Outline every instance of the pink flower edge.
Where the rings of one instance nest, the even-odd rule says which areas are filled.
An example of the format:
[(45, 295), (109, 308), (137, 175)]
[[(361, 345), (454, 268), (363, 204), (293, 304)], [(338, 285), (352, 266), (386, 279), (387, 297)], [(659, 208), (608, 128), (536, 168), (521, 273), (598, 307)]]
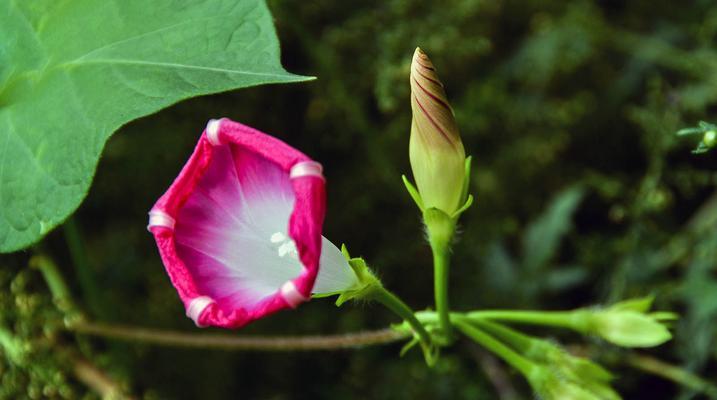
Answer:
[[(284, 142), (245, 125), (224, 118), (209, 122), (190, 158), (168, 190), (156, 203), (150, 212), (149, 230), (154, 236), (167, 272), (185, 307), (187, 314), (197, 325), (236, 328), (285, 308), (293, 308), (309, 299), (318, 273), (322, 242), (322, 227), (326, 209), (325, 182), (320, 165)], [(289, 212), (288, 226), (276, 227), (282, 212)], [(275, 280), (295, 272), (299, 273), (274, 288)], [(292, 256), (300, 261), (300, 271), (294, 271)], [(262, 225), (264, 219), (276, 226), (270, 229)], [(278, 249), (278, 257), (272, 254), (274, 242)], [(256, 261), (245, 266), (247, 257)], [(288, 234), (286, 239), (281, 231), (285, 229)], [(283, 264), (291, 267), (279, 269)]]

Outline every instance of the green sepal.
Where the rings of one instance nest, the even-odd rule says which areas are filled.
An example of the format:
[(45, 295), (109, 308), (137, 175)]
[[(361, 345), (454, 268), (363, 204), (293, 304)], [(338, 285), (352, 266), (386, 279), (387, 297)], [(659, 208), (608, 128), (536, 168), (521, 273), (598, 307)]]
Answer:
[(648, 314), (650, 317), (658, 321), (663, 322), (670, 322), (675, 321), (679, 319), (679, 314), (678, 314), (674, 312), (662, 311), (658, 311), (660, 312), (653, 312)]
[(644, 313), (648, 312), (651, 308), (654, 301), (654, 296), (651, 295), (640, 298), (637, 298), (625, 300), (616, 303), (610, 306), (609, 309), (615, 311), (633, 311), (637, 312)]
[(423, 212), (424, 208), (423, 201), (417, 189), (408, 179), (405, 175), (402, 175), (402, 179), (405, 187), (408, 192), (420, 210)]
[(704, 130), (701, 128), (683, 128), (685, 129), (681, 129), (675, 133), (678, 136), (683, 136), (699, 134), (703, 134)]
[(412, 339), (403, 345), (399, 353), (399, 356), (402, 357), (409, 351), (413, 348), (418, 344), (420, 343), (420, 341), (417, 337), (413, 337)]
[(471, 179), (471, 172), (472, 156), (467, 156), (464, 162), (464, 181), (462, 189), (460, 198), (462, 202), (466, 202), (468, 199), (468, 193), (470, 185)]
[[(403, 333), (409, 333), (413, 334), (412, 339), (402, 346), (399, 354), (401, 358), (409, 351), (414, 348), (419, 343), (426, 363), (429, 367), (433, 367), (436, 363), (440, 355), (440, 346), (429, 345), (422, 343), (416, 333), (408, 322), (405, 320), (398, 324), (392, 324), (391, 327), (395, 331)], [(428, 330), (435, 342), (436, 339), (434, 329), (428, 327)], [(421, 312), (416, 313), (417, 317)]]
[(474, 200), (473, 196), (469, 194), (466, 199), (465, 203), (457, 210), (450, 216), (454, 219), (457, 220), (461, 214), (467, 210), (472, 205)]
[(368, 266), (364, 259), (359, 257), (352, 258), (349, 253), (346, 246), (342, 243), (341, 251), (357, 278), (357, 283), (353, 287), (346, 290), (320, 296), (324, 297), (337, 294), (339, 295), (335, 303), (337, 307), (350, 300), (368, 299), (375, 288), (381, 287), (381, 282), (375, 276)]
[(455, 230), (456, 220), (438, 208), (432, 207), (423, 211), (423, 220), (427, 230), (429, 242), (432, 248), (437, 249), (446, 248), (450, 243), (453, 237)]

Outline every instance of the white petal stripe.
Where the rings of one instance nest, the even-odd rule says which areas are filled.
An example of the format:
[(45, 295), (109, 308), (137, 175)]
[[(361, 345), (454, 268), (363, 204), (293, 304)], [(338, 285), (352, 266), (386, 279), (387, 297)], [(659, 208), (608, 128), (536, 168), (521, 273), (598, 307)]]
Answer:
[(153, 210), (149, 212), (149, 220), (148, 224), (147, 229), (150, 230), (150, 228), (158, 226), (165, 227), (170, 229), (174, 229), (175, 224), (175, 220), (170, 216), (164, 212), (159, 210)]
[(200, 324), (199, 319), (202, 313), (206, 308), (206, 307), (215, 302), (212, 298), (205, 296), (200, 296), (192, 299), (186, 311), (186, 315), (194, 321), (197, 327), (204, 327), (204, 325)]
[(219, 131), (221, 120), (219, 119), (213, 119), (209, 120), (205, 129), (207, 138), (212, 145), (216, 146), (222, 144), (219, 137)]
[(280, 290), (281, 294), (289, 305), (293, 308), (295, 308), (302, 303), (307, 301), (310, 299), (303, 296), (298, 290), (292, 281), (288, 281), (283, 284)]
[(295, 164), (291, 169), (290, 174), (290, 178), (292, 179), (305, 176), (315, 176), (324, 179), (322, 172), (323, 168), (320, 163), (313, 161), (303, 161)]

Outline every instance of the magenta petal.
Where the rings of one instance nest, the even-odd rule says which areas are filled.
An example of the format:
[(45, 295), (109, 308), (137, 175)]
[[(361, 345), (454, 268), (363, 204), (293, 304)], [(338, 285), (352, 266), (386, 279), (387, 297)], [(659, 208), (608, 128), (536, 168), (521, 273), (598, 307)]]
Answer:
[(310, 298), (319, 267), (322, 227), (325, 211), (325, 186), (320, 165), (280, 140), (228, 119), (210, 121), (194, 152), (183, 169), (168, 190), (157, 202), (150, 213), (149, 229), (155, 237), (166, 269), (185, 306), (188, 315), (199, 326), (240, 327), (249, 322), (284, 308), (295, 307)]

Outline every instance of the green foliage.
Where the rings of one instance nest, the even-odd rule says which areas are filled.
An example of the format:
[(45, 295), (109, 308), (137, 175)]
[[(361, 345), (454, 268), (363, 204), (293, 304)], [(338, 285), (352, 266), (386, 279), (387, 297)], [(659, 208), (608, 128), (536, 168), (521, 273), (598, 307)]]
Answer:
[[(681, 386), (680, 377), (691, 373), (711, 379), (717, 363), (717, 279), (714, 265), (717, 236), (717, 200), (713, 194), (717, 178), (714, 152), (692, 156), (693, 141), (675, 138), (675, 132), (700, 120), (712, 121), (717, 95), (717, 8), (712, 2), (514, 1), (450, 0), (442, 3), (402, 0), (352, 2), (320, 0), (308, 2), (270, 1), (288, 69), (321, 78), (309, 85), (270, 87), (189, 100), (150, 117), (130, 123), (108, 141), (93, 186), (77, 217), (95, 290), (79, 287), (83, 269), (65, 254), (63, 233), (50, 234), (45, 241), (83, 306), (97, 293), (108, 307), (103, 318), (124, 323), (197, 331), (186, 318), (144, 227), (146, 211), (177, 174), (207, 118), (224, 115), (273, 133), (325, 164), (330, 202), (324, 234), (333, 241), (346, 243), (377, 267), (376, 274), (416, 309), (431, 303), (432, 273), (415, 208), (397, 179), (409, 170), (407, 148), (410, 120), (407, 78), (411, 52), (418, 44), (430, 54), (446, 85), (467, 152), (475, 157), (470, 191), (477, 199), (463, 216), (452, 255), (451, 304), (454, 308), (517, 307), (536, 309), (565, 309), (656, 293), (659, 308), (681, 311), (671, 343), (639, 354), (668, 361), (649, 372), (633, 369), (628, 357), (597, 342), (566, 348), (575, 354), (590, 355), (617, 374), (611, 384), (627, 399), (704, 399), (699, 385)], [(129, 382), (132, 392), (147, 398), (259, 398), (484, 399), (533, 398), (529, 387), (511, 376), (508, 368), (471, 344), (459, 342), (456, 352), (445, 352), (434, 369), (427, 369), (418, 351), (397, 359), (398, 345), (346, 353), (262, 354), (159, 348), (86, 339), (86, 347), (101, 349), (100, 366), (109, 365)], [(344, 332), (387, 325), (396, 319), (378, 308), (335, 307), (329, 301), (316, 301), (248, 327), (241, 334)], [(539, 244), (558, 243), (534, 275), (523, 275), (528, 230), (559, 208), (567, 226), (558, 237)], [(572, 207), (557, 207), (564, 190), (577, 184), (584, 193)], [(68, 366), (56, 360), (41, 369), (71, 375)], [(4, 265), (25, 266), (22, 253), (4, 258)], [(26, 317), (36, 333), (46, 319), (34, 314)], [(0, 82), (6, 82), (9, 72), (0, 61)], [(35, 210), (33, 201), (21, 209)], [(52, 308), (46, 299), (39, 308)], [(2, 307), (14, 308), (10, 299)]]
[(567, 265), (554, 265), (555, 259), (559, 252), (561, 243), (565, 236), (573, 227), (572, 220), (581, 200), (584, 196), (584, 190), (579, 187), (571, 187), (556, 194), (543, 212), (526, 226), (522, 239), (522, 251), (519, 258), (515, 259), (508, 253), (505, 244), (495, 243), (490, 247), (486, 260), (487, 264), (486, 269), (491, 273), (486, 278), (495, 289), (513, 292), (515, 304), (529, 304), (535, 300), (540, 291), (555, 291), (566, 290), (579, 284), (587, 278), (587, 271), (579, 266)]
[[(0, 349), (0, 399), (76, 399), (83, 389), (73, 381), (72, 373), (73, 353), (64, 339), (61, 330), (61, 315), (55, 307), (38, 272), (25, 267), (18, 271), (4, 264), (0, 272), (0, 341), (4, 342)], [(14, 342), (8, 346), (7, 340)]]
[(240, 1), (210, 0), (187, 2), (130, 0), (107, 3), (93, 0), (73, 1), (33, 0), (31, 1), (0, 1), (0, 191), (0, 252), (19, 250), (38, 240), (74, 211), (86, 194), (104, 143), (116, 129), (130, 121), (190, 97), (267, 83), (300, 81), (308, 78), (287, 73), (280, 65), (278, 44), (269, 12), (262, 0)]

